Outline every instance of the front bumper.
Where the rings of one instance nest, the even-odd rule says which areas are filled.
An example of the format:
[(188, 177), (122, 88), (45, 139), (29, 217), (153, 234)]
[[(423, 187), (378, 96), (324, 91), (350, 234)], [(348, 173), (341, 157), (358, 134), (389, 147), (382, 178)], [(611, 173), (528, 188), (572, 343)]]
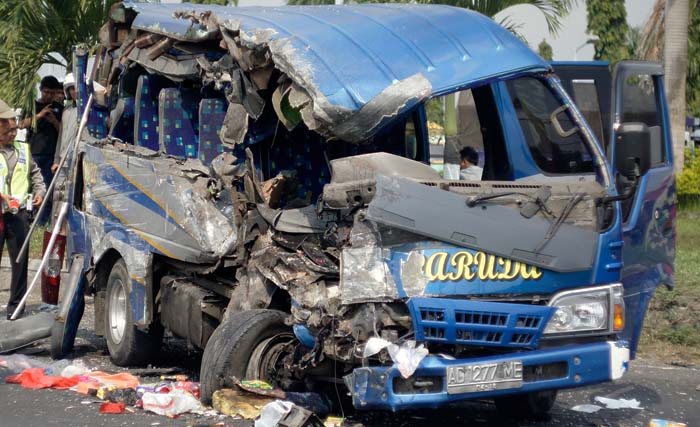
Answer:
[[(576, 345), (461, 360), (450, 360), (433, 356), (425, 357), (412, 377), (421, 383), (429, 383), (433, 385), (426, 388), (398, 386), (399, 383), (405, 384), (396, 366), (365, 367), (356, 369), (345, 379), (352, 393), (354, 406), (359, 409), (382, 409), (397, 410), (441, 406), (451, 402), (473, 399), (477, 399), (542, 390), (571, 388), (618, 379), (624, 375), (629, 361), (629, 349), (627, 343), (623, 341)], [(446, 367), (471, 363), (498, 363), (521, 360), (525, 374), (521, 387), (504, 390), (497, 390), (455, 394), (447, 394)]]

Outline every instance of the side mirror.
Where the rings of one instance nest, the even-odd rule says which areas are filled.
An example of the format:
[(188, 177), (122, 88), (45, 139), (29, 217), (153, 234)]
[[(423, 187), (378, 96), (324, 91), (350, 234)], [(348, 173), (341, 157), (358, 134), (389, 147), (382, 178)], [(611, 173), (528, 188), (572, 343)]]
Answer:
[(653, 148), (652, 133), (645, 123), (622, 123), (618, 128), (616, 132), (615, 151), (615, 168), (617, 172), (626, 177), (631, 178), (635, 178), (645, 174), (652, 164), (653, 152)]

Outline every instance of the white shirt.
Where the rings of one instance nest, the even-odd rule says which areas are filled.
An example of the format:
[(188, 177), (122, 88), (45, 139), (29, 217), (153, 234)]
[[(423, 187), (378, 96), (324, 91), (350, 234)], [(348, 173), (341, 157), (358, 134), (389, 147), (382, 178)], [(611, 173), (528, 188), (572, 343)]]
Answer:
[(482, 179), (483, 169), (476, 165), (471, 165), (468, 167), (460, 170), (460, 180), (479, 181)]

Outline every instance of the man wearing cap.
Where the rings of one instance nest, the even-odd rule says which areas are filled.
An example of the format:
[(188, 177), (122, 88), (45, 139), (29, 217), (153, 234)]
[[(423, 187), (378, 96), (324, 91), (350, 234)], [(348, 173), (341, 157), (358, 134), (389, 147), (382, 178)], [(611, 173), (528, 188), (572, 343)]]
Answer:
[[(57, 101), (58, 96), (62, 94), (63, 88), (60, 82), (53, 76), (45, 76), (40, 83), (40, 98), (35, 101), (35, 120), (32, 126), (32, 118), (25, 118), (20, 126), (26, 128), (32, 127), (31, 134), (28, 140), (34, 160), (40, 169), (46, 185), (50, 183), (53, 177), (52, 169), (61, 123), (63, 104)], [(50, 210), (48, 205), (39, 221), (42, 224), (47, 222)]]
[[(4, 101), (0, 100), (0, 192), (2, 200), (2, 219), (4, 223), (4, 228), (0, 238), (0, 256), (6, 241), (11, 259), (12, 276), (10, 290), (10, 296), (7, 306), (7, 318), (9, 319), (21, 300), (27, 288), (27, 278), (28, 256), (23, 257), (22, 263), (16, 263), (17, 257), (29, 230), (29, 215), (26, 209), (29, 204), (35, 207), (40, 205), (45, 194), (45, 186), (40, 169), (33, 160), (28, 144), (14, 141), (17, 133), (17, 125), (15, 112)], [(34, 194), (32, 200), (28, 200), (30, 194)]]

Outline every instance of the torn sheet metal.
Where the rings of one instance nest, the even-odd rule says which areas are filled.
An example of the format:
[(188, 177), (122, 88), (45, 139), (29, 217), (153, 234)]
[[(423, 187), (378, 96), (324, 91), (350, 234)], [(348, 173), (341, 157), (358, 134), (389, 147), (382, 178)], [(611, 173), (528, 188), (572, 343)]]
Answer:
[(192, 262), (211, 262), (230, 252), (235, 245), (237, 233), (235, 224), (211, 202), (207, 189), (209, 178), (206, 174), (207, 169), (199, 162), (190, 159), (183, 164), (168, 158), (143, 158), (135, 154), (120, 151), (110, 146), (98, 147), (86, 146), (84, 170), (87, 213), (103, 218), (122, 223), (160, 252), (172, 258)]
[[(493, 254), (560, 272), (568, 272), (586, 270), (591, 268), (598, 241), (598, 233), (594, 230), (586, 230), (564, 223), (543, 249), (536, 250), (550, 230), (551, 222), (542, 218), (524, 218), (515, 209), (491, 203), (481, 203), (473, 207), (468, 206), (466, 197), (403, 179), (380, 176), (377, 180), (377, 192), (367, 211), (367, 218), (376, 222), (465, 247), (482, 250)], [(435, 221), (435, 212), (441, 212), (440, 221)]]
[(141, 65), (152, 73), (156, 73), (164, 75), (174, 81), (182, 81), (187, 78), (192, 78), (199, 75), (199, 69), (196, 57), (186, 58), (179, 57), (176, 59), (163, 54), (155, 58), (149, 58), (149, 50), (134, 47), (128, 55), (127, 58)]
[(0, 353), (6, 353), (28, 345), (34, 342), (47, 337), (51, 336), (51, 328), (54, 323), (54, 314), (50, 313), (39, 313), (33, 315), (24, 317), (14, 321), (9, 321), (0, 323)]
[[(222, 36), (226, 47), (259, 89), (265, 88), (270, 74), (270, 61), (293, 82), (288, 102), (299, 109), (307, 126), (327, 137), (352, 142), (365, 140), (389, 122), (429, 97), (467, 86), (471, 83), (529, 71), (548, 71), (551, 67), (506, 30), (485, 16), (459, 8), (428, 8), (413, 4), (381, 5), (321, 6), (303, 10), (295, 7), (245, 7), (234, 8), (209, 5), (145, 4), (126, 1), (123, 7), (138, 13), (131, 27), (185, 41), (199, 41)], [(418, 25), (423, 29), (419, 35), (414, 30)]]

